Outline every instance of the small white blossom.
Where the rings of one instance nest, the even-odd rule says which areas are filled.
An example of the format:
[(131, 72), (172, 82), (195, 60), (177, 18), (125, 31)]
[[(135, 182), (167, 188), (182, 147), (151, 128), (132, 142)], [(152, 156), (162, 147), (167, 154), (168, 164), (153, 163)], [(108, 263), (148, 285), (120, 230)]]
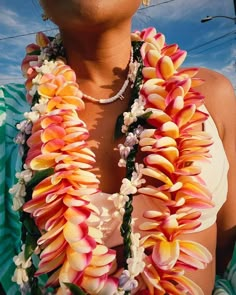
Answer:
[(135, 61), (131, 63), (130, 63), (129, 67), (129, 71), (128, 76), (130, 80), (132, 83), (131, 88), (133, 87), (137, 74), (138, 69), (140, 65), (141, 64), (136, 61)]
[(129, 155), (129, 154), (131, 150), (131, 148), (122, 144), (119, 144), (118, 146), (121, 157), (121, 159), (122, 159), (126, 160)]
[(18, 179), (18, 183), (16, 183), (13, 187), (9, 189), (9, 193), (14, 195), (13, 200), (13, 205), (12, 207), (14, 211), (16, 211), (20, 209), (23, 205), (25, 203), (26, 189), (26, 183), (27, 183), (31, 180), (32, 176), (32, 172), (30, 169), (29, 170), (25, 164), (24, 167), (25, 170), (16, 173), (16, 178)]
[(18, 130), (27, 134), (30, 134), (31, 129), (31, 125), (29, 121), (28, 120), (24, 120), (19, 123), (15, 125), (17, 126), (16, 127)]
[(134, 135), (138, 138), (140, 138), (140, 136), (144, 129), (143, 126), (139, 125), (134, 131)]
[(131, 111), (132, 115), (137, 117), (142, 115), (144, 114), (145, 100), (141, 95), (140, 95), (138, 99), (135, 100), (133, 106), (132, 104)]
[(137, 192), (137, 188), (133, 182), (126, 178), (125, 177), (122, 181), (122, 184), (120, 188), (120, 194), (124, 195), (135, 194)]
[(48, 103), (49, 99), (45, 97), (41, 96), (39, 100), (39, 104), (47, 105), (46, 104)]
[(29, 95), (31, 95), (33, 97), (35, 94), (37, 90), (38, 86), (36, 85), (32, 85), (31, 89), (29, 91)]
[(132, 123), (136, 122), (138, 117), (144, 114), (145, 112), (144, 107), (145, 109), (145, 98), (140, 95), (138, 99), (136, 99), (131, 107), (131, 111), (129, 112), (124, 112), (123, 115), (124, 119), (124, 123), (122, 127), (122, 132), (125, 133), (127, 132), (128, 128)]
[(41, 67), (39, 67), (36, 69), (38, 73), (46, 74), (51, 73), (52, 73), (52, 72), (56, 65), (54, 61), (52, 61), (44, 60), (43, 65), (42, 63)]
[(16, 256), (14, 256), (13, 260), (16, 266), (16, 268), (14, 274), (12, 278), (12, 281), (15, 282), (22, 287), (27, 283), (29, 279), (27, 274), (26, 269), (30, 267), (32, 265), (31, 258), (30, 256), (26, 261), (25, 258), (25, 245), (22, 246), (22, 251)]
[(137, 144), (138, 144), (139, 140), (138, 141), (137, 135), (131, 132), (129, 132), (126, 138), (125, 145), (131, 147), (132, 147)]
[(139, 187), (144, 183), (146, 182), (145, 179), (142, 178), (142, 170), (144, 167), (144, 165), (142, 164), (135, 163), (135, 171), (133, 171), (131, 179), (131, 182), (134, 186)]
[(19, 181), (18, 183), (13, 186), (13, 187), (9, 189), (9, 193), (14, 195), (13, 200), (13, 204), (12, 209), (15, 211), (19, 210), (25, 202), (25, 198), (24, 197), (26, 196), (25, 183), (23, 181)]
[(131, 277), (133, 278), (139, 275), (143, 270), (145, 266), (145, 264), (143, 260), (144, 254), (144, 247), (141, 247), (140, 244), (140, 234), (138, 233), (131, 233), (131, 257), (127, 259), (128, 269)]
[(127, 134), (128, 129), (128, 125), (127, 127), (124, 123), (124, 125), (122, 125), (121, 132), (125, 134), (126, 132)]
[(114, 207), (115, 207), (117, 211), (113, 213), (114, 216), (121, 215), (122, 217), (125, 212), (124, 208), (125, 204), (129, 199), (130, 198), (126, 195), (121, 194), (119, 193), (115, 193), (108, 197), (108, 201), (109, 200), (113, 201), (114, 205)]
[(127, 126), (129, 126), (133, 123), (137, 121), (137, 117), (136, 116), (131, 113), (133, 112), (125, 112), (123, 113), (124, 119), (124, 124)]
[(44, 114), (46, 111), (46, 104), (36, 103), (32, 108), (32, 112), (38, 112), (40, 114)]
[(120, 159), (118, 163), (118, 166), (121, 167), (126, 167), (126, 165), (127, 161), (124, 159)]
[(32, 78), (32, 83), (36, 85), (33, 86), (35, 86), (39, 85), (42, 77), (42, 75), (40, 72), (33, 80)]
[(24, 115), (25, 118), (33, 123), (37, 121), (39, 119), (40, 115), (41, 114), (37, 111), (32, 111), (34, 112), (25, 112)]

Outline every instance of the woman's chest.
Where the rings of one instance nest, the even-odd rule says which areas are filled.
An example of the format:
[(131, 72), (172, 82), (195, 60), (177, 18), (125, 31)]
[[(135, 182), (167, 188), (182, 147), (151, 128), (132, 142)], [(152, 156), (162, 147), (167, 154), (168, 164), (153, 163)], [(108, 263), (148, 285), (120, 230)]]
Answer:
[(124, 168), (120, 168), (118, 164), (120, 156), (118, 145), (124, 141), (124, 137), (120, 138), (119, 139), (115, 138), (115, 128), (117, 119), (120, 114), (124, 111), (124, 107), (118, 103), (117, 107), (112, 106), (108, 105), (102, 106), (97, 105), (88, 103), (85, 111), (81, 112), (80, 117), (86, 124), (89, 132), (89, 137), (87, 140), (88, 147), (92, 150), (96, 158), (96, 162), (92, 170), (97, 176), (100, 181), (100, 189), (105, 192), (112, 193), (119, 191), (122, 179), (125, 177), (125, 172)]

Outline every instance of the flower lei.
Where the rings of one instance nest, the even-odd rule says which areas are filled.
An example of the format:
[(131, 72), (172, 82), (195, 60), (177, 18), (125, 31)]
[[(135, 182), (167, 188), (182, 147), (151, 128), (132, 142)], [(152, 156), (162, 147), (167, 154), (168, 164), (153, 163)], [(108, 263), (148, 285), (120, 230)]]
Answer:
[[(55, 291), (59, 294), (68, 294), (68, 289), (73, 294), (130, 294), (131, 290), (137, 294), (203, 294), (200, 288), (184, 275), (186, 270), (204, 269), (211, 260), (211, 254), (201, 245), (195, 242), (179, 239), (180, 234), (191, 232), (200, 226), (201, 209), (212, 207), (211, 196), (200, 176), (201, 169), (193, 164), (195, 160), (206, 161), (209, 157), (209, 147), (212, 143), (210, 137), (203, 131), (196, 131), (193, 127), (200, 126), (209, 116), (198, 109), (203, 103), (203, 97), (193, 89), (202, 80), (195, 77), (197, 68), (179, 69), (186, 56), (186, 52), (179, 49), (176, 44), (166, 45), (164, 36), (153, 28), (148, 28), (141, 32), (137, 31), (132, 34), (134, 61), (132, 74), (134, 82), (130, 109), (119, 117), (116, 132), (126, 134), (125, 142), (119, 146), (121, 157), (118, 166), (125, 166), (127, 171), (119, 192), (110, 196), (117, 210), (117, 216), (121, 218), (121, 234), (124, 240), (124, 254), (126, 261), (123, 271), (119, 278), (113, 277), (110, 273), (116, 257), (115, 251), (106, 247), (103, 241), (103, 233), (99, 225), (102, 223), (99, 210), (91, 201), (94, 193), (99, 192), (99, 181), (90, 170), (95, 165), (95, 156), (85, 143), (89, 135), (86, 125), (79, 117), (79, 111), (85, 108), (74, 71), (65, 63), (62, 44), (59, 37), (49, 38), (41, 33), (37, 34), (36, 43), (26, 47), (27, 54), (22, 64), (22, 69), (27, 78), (26, 85), (28, 102), (32, 105), (30, 113), (25, 113), (25, 120), (17, 125), (20, 132), (15, 141), (20, 144), (24, 163), (22, 172), (17, 174), (18, 182), (10, 191), (15, 194), (13, 208), (21, 212), (22, 228), (22, 252), (14, 258), (17, 267), (13, 278), (24, 290), (28, 289), (33, 294), (43, 294)], [(132, 201), (134, 194), (144, 195), (159, 201), (158, 209), (144, 211), (143, 216), (147, 221), (140, 225), (140, 230), (148, 233), (142, 237), (133, 231)], [(144, 152), (145, 156), (142, 163), (136, 163), (136, 155), (138, 151)], [(40, 279), (42, 274), (49, 274), (44, 288), (40, 288)], [(159, 185), (144, 185), (144, 178), (156, 181)]]

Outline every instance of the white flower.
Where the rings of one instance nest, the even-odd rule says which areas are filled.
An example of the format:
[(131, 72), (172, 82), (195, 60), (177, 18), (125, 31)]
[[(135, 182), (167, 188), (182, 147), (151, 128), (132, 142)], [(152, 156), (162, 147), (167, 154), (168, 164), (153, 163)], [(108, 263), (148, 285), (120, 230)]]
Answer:
[(28, 168), (28, 167), (25, 163), (23, 167), (26, 170), (20, 171), (22, 172), (17, 172), (16, 175), (17, 178), (22, 180), (26, 183), (28, 183), (32, 178), (32, 170)]
[(30, 267), (32, 265), (31, 258), (30, 256), (26, 261), (25, 258), (25, 245), (22, 246), (22, 251), (16, 256), (14, 256), (13, 260), (16, 266), (16, 268), (14, 274), (12, 278), (12, 281), (15, 282), (22, 287), (23, 287), (25, 283), (27, 283), (29, 279), (27, 274), (26, 269)]
[(118, 146), (121, 158), (122, 159), (126, 160), (129, 155), (129, 154), (131, 150), (132, 149), (128, 146), (122, 145), (124, 144), (119, 144)]
[(131, 111), (132, 115), (137, 117), (143, 115), (144, 113), (145, 99), (140, 95), (138, 99), (135, 100), (133, 106), (132, 104)]
[(35, 122), (39, 119), (40, 115), (38, 111), (34, 111), (32, 112), (26, 112), (24, 113), (24, 117), (28, 120), (29, 120), (33, 123)]
[(136, 134), (131, 133), (133, 132), (129, 132), (127, 136), (125, 141), (125, 145), (128, 147), (132, 147), (137, 144), (139, 143), (137, 142), (139, 142), (137, 137)]
[(145, 98), (140, 95), (138, 99), (136, 99), (131, 107), (131, 111), (129, 112), (124, 112), (123, 114), (124, 120), (124, 124), (122, 127), (122, 132), (125, 133), (127, 132), (129, 126), (133, 123), (137, 121), (137, 117), (138, 117), (144, 114), (145, 112), (144, 108), (145, 106)]
[(32, 78), (32, 83), (36, 85), (33, 85), (37, 87), (38, 84), (39, 86), (42, 76), (42, 75), (40, 72), (33, 80)]
[(23, 181), (19, 181), (18, 183), (13, 186), (13, 187), (9, 189), (9, 193), (14, 195), (13, 200), (13, 205), (12, 207), (14, 211), (16, 211), (20, 209), (25, 202), (24, 196), (25, 198), (25, 194), (26, 196), (25, 183)]
[(137, 192), (137, 188), (134, 184), (133, 182), (126, 178), (125, 177), (122, 181), (122, 184), (120, 190), (120, 194), (124, 195), (135, 194)]
[(20, 209), (23, 205), (25, 203), (26, 189), (26, 183), (27, 183), (31, 180), (32, 176), (32, 172), (30, 169), (29, 170), (25, 164), (24, 166), (25, 170), (16, 173), (16, 178), (18, 179), (18, 183), (16, 183), (13, 187), (9, 189), (9, 193), (14, 195), (13, 200), (13, 205), (12, 207), (14, 211), (16, 211)]
[(138, 69), (140, 65), (141, 64), (136, 61), (135, 61), (131, 63), (130, 62), (129, 68), (129, 72), (128, 76), (131, 82), (132, 82), (132, 86), (131, 86), (132, 88), (135, 81), (137, 74)]
[(37, 90), (38, 86), (36, 85), (32, 85), (31, 89), (29, 91), (29, 95), (31, 95), (33, 97), (35, 94)]
[(126, 160), (124, 159), (120, 159), (118, 163), (118, 166), (121, 167), (126, 167)]
[(128, 130), (128, 126), (127, 126), (124, 124), (121, 129), (121, 132), (125, 134)]
[(131, 179), (131, 182), (134, 186), (139, 187), (144, 183), (146, 182), (145, 179), (142, 178), (142, 170), (144, 167), (144, 165), (142, 164), (135, 163), (135, 171), (133, 171)]
[(124, 124), (127, 126), (129, 126), (133, 123), (137, 121), (137, 117), (132, 114), (132, 112), (125, 112), (123, 113), (124, 119)]
[(44, 114), (46, 111), (46, 104), (40, 103), (36, 103), (32, 108), (32, 112), (38, 112), (40, 114)]
[(131, 257), (127, 259), (128, 269), (131, 277), (133, 278), (139, 275), (143, 270), (145, 266), (145, 264), (143, 260), (144, 254), (144, 247), (141, 247), (140, 244), (140, 234), (138, 233), (131, 233)]
[(48, 103), (49, 99), (45, 97), (41, 96), (39, 100), (39, 104), (47, 105), (46, 104)]
[(115, 213), (112, 215), (117, 216), (115, 215), (120, 214), (122, 216), (125, 212), (124, 208), (125, 204), (129, 199), (130, 198), (126, 195), (124, 195), (120, 193), (115, 193), (108, 197), (108, 201), (109, 200), (113, 201), (114, 205), (115, 209), (116, 207), (117, 212), (113, 212)]
[(53, 61), (44, 60), (44, 61), (41, 67), (39, 67), (36, 69), (38, 73), (46, 74), (51, 73), (52, 73), (52, 72), (56, 65), (57, 64)]

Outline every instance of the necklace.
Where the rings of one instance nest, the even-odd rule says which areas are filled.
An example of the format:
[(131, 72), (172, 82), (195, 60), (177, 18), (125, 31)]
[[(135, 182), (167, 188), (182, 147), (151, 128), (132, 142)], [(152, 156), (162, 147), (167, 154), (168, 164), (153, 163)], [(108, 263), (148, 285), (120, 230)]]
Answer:
[(124, 94), (131, 80), (132, 74), (131, 76), (131, 72), (133, 65), (133, 50), (131, 46), (130, 62), (129, 60), (128, 74), (127, 77), (122, 86), (120, 90), (113, 96), (109, 98), (95, 98), (91, 96), (84, 93), (83, 94), (83, 98), (84, 98), (92, 102), (98, 103), (101, 104), (107, 104), (112, 103), (119, 99), (122, 100), (124, 99)]
[[(126, 167), (126, 175), (120, 187), (120, 191), (110, 197), (117, 214), (121, 224), (120, 228), (124, 243), (125, 269), (118, 280), (109, 273), (116, 259), (116, 253), (105, 245), (101, 228), (97, 225), (96, 221), (103, 222), (99, 209), (91, 201), (94, 194), (99, 191), (99, 181), (92, 171), (96, 156), (87, 146), (88, 131), (86, 125), (79, 117), (79, 111), (85, 107), (76, 79), (75, 72), (59, 58), (46, 57), (42, 54), (53, 42), (42, 33), (37, 39), (40, 44), (26, 47), (29, 54), (23, 62), (23, 66), (29, 78), (26, 84), (27, 98), (32, 101), (31, 111), (25, 114), (26, 120), (18, 124), (24, 152), (24, 161), (23, 170), (17, 174), (18, 184), (11, 190), (16, 192), (15, 197), (21, 202), (18, 208), (23, 213), (22, 250), (15, 260), (17, 264), (13, 280), (24, 287), (28, 279), (32, 290), (40, 283), (34, 277), (43, 274), (50, 274), (46, 285), (63, 294), (76, 288), (79, 294), (128, 294), (142, 282), (146, 282), (144, 292), (166, 294), (203, 294), (198, 286), (185, 276), (185, 269), (203, 269), (211, 260), (211, 255), (206, 248), (196, 242), (181, 240), (179, 236), (200, 227), (200, 209), (212, 207), (211, 196), (201, 179), (199, 168), (193, 165), (187, 166), (188, 162), (210, 157), (207, 147), (212, 143), (203, 131), (193, 131), (191, 127), (203, 123), (208, 117), (196, 107), (203, 103), (201, 95), (192, 88), (200, 81), (194, 78), (197, 69), (178, 70), (184, 60), (186, 54), (176, 45), (166, 45), (164, 35), (157, 33), (153, 27), (135, 33), (131, 37), (138, 46), (134, 45), (134, 67), (139, 64), (137, 72), (133, 70), (128, 76), (135, 76), (130, 107), (128, 111), (123, 113), (122, 131), (126, 136), (125, 142), (119, 146), (120, 156), (119, 166)], [(160, 208), (150, 208), (142, 214), (148, 220), (140, 225), (140, 230), (147, 234), (141, 238), (139, 232), (133, 232), (132, 199), (136, 193), (160, 202)], [(163, 184), (159, 187), (144, 185), (146, 176)], [(138, 151), (145, 154), (141, 163), (137, 162), (136, 155)], [(34, 266), (32, 256), (38, 256), (39, 264)], [(19, 281), (22, 276), (18, 273), (23, 271), (25, 280)], [(23, 224), (30, 224), (30, 230)], [(131, 71), (133, 67), (133, 60), (130, 64)], [(28, 278), (27, 273), (35, 274)]]

